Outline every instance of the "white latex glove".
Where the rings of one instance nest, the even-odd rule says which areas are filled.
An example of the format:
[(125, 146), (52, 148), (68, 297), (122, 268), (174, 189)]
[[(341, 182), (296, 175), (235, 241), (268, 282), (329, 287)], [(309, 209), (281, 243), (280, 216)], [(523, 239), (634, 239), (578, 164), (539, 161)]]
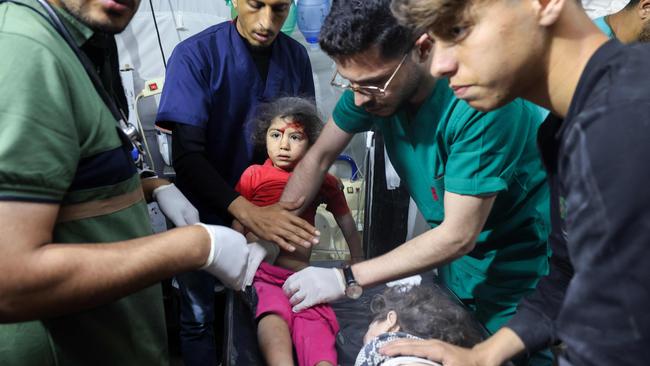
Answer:
[(252, 285), (254, 278), (254, 276), (262, 261), (273, 264), (278, 255), (280, 250), (278, 246), (272, 242), (261, 240), (258, 242), (249, 243), (249, 251), (250, 249), (248, 264), (246, 272), (244, 287)]
[(241, 290), (244, 284), (248, 262), (249, 250), (245, 237), (240, 233), (225, 226), (207, 225), (200, 223), (196, 224), (201, 226), (207, 230), (210, 236), (211, 242), (211, 250), (205, 264), (200, 269), (208, 272), (218, 278), (227, 287), (237, 290)]
[(242, 290), (247, 286), (251, 286), (256, 272), (259, 266), (264, 259), (267, 255), (267, 251), (264, 246), (263, 246), (258, 243), (254, 242), (248, 244), (249, 252), (248, 261), (246, 271), (245, 278)]
[(265, 249), (267, 253), (265, 257), (264, 258), (264, 262), (268, 263), (269, 264), (274, 264), (274, 263), (278, 256), (280, 252), (280, 249), (278, 245), (273, 242), (264, 240), (259, 240), (258, 243), (260, 245)]
[(157, 188), (152, 192), (152, 196), (157, 202), (163, 214), (173, 222), (176, 227), (184, 226), (198, 223), (200, 221), (198, 211), (189, 201), (176, 186), (173, 184), (164, 185)]
[(284, 283), (283, 288), (286, 295), (290, 297), (290, 302), (293, 306), (292, 311), (298, 312), (317, 304), (330, 302), (345, 296), (345, 282), (342, 274), (340, 270), (336, 268), (319, 268), (310, 266), (290, 276)]
[(391, 287), (400, 286), (400, 289), (404, 292), (409, 291), (412, 287), (421, 285), (420, 284), (423, 278), (419, 275), (415, 275), (403, 278), (393, 281), (386, 283), (386, 286)]

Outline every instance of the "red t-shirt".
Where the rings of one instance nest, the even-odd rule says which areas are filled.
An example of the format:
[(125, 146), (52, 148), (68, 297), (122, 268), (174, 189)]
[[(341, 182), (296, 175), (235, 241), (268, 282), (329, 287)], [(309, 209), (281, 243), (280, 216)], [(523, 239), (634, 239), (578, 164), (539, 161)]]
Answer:
[[(282, 193), (290, 177), (291, 173), (279, 168), (274, 167), (271, 160), (267, 159), (264, 165), (251, 165), (245, 170), (235, 188), (241, 195), (251, 202), (258, 206), (267, 206), (275, 203), (279, 201)], [(343, 192), (339, 186), (337, 178), (330, 174), (326, 174), (322, 185), (318, 194), (315, 198), (313, 204), (308, 207), (303, 213), (301, 217), (313, 225), (317, 208), (322, 202), (327, 205), (327, 210), (331, 212), (335, 217), (340, 217), (350, 212)]]

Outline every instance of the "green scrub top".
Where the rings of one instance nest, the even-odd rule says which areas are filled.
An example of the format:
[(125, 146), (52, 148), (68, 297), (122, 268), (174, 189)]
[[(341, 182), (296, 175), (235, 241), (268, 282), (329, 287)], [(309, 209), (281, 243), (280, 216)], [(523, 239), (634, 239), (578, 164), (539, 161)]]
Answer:
[(333, 118), (338, 127), (350, 134), (377, 129), (383, 134), (387, 151), (392, 163), (425, 218), (433, 228), (444, 220), (444, 192), (476, 196), (497, 195), (493, 208), (472, 252), (439, 269), (439, 275), (446, 285), (475, 310), (475, 316), (493, 333), (513, 314), (520, 299), (534, 289), (540, 277), (548, 272), (549, 197), (545, 174), (536, 147), (536, 131), (546, 113), (533, 104), (517, 100), (493, 112), (485, 113), (473, 109), (465, 102), (456, 98), (445, 80), (439, 80), (412, 119), (403, 107), (388, 117), (373, 116), (354, 104), (353, 92), (347, 91), (341, 96), (333, 113)]
[(593, 20), (594, 24), (606, 35), (610, 38), (614, 38), (615, 36), (612, 29), (607, 23), (605, 20), (605, 16), (601, 17), (600, 17)]

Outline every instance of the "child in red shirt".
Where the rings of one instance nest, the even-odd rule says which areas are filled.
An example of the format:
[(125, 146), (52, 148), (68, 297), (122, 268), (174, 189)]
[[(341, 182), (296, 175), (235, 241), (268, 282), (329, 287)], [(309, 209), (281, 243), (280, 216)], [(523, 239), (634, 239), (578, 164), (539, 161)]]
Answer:
[[(300, 366), (327, 365), (337, 365), (337, 356), (335, 346), (335, 337), (339, 329), (334, 312), (328, 304), (321, 304), (297, 313), (292, 312), (292, 307), (282, 289), (284, 282), (291, 274), (308, 266), (311, 250), (299, 247), (293, 252), (281, 251), (274, 265), (262, 263), (255, 275), (253, 286), (257, 294), (255, 316), (258, 322), (258, 339), (261, 351), (269, 365), (293, 365), (292, 340)], [(236, 186), (236, 190), (247, 199), (258, 206), (266, 206), (278, 202), (293, 169), (315, 141), (322, 127), (322, 123), (313, 104), (303, 98), (287, 97), (261, 106), (258, 112), (254, 140), (256, 147), (265, 148), (269, 157), (263, 165), (253, 165), (245, 170)], [(326, 202), (327, 208), (334, 216), (348, 244), (353, 260), (363, 258), (360, 237), (344, 196), (339, 180), (331, 174), (327, 174), (317, 197), (301, 216), (313, 225), (317, 206)], [(234, 223), (235, 227), (241, 228), (240, 224)]]

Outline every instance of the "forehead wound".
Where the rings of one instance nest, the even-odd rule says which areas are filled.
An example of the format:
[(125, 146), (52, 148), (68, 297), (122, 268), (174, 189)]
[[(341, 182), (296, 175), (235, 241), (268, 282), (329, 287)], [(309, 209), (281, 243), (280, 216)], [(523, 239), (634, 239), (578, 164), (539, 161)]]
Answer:
[(288, 122), (285, 128), (293, 128), (294, 130), (298, 130), (302, 131), (304, 128), (303, 124), (301, 121), (295, 120), (294, 121)]
[(282, 121), (286, 124), (284, 129), (289, 128), (298, 129), (303, 130), (304, 126), (303, 122), (296, 118), (292, 116), (283, 116)]
[(273, 128), (283, 133), (288, 129), (290, 128), (294, 130), (296, 131), (294, 132), (304, 132), (304, 126), (302, 122), (298, 120), (291, 119), (290, 117), (286, 117), (281, 120), (286, 123), (285, 124), (284, 126), (280, 127), (275, 127)]

